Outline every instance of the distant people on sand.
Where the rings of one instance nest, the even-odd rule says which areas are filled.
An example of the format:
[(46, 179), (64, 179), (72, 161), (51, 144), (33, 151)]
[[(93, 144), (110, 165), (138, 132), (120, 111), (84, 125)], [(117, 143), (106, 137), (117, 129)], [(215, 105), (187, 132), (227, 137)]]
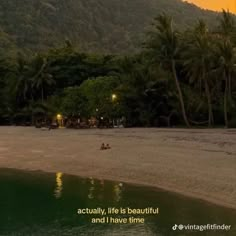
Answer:
[(105, 150), (105, 145), (106, 144), (102, 143), (100, 150)]
[(104, 150), (111, 149), (110, 145), (108, 144), (104, 145), (106, 144), (102, 143), (100, 150)]

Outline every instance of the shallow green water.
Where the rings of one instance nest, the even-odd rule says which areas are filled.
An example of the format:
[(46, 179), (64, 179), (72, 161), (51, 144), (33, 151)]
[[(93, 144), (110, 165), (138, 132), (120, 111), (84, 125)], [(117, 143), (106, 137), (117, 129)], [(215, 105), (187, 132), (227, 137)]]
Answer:
[[(220, 207), (167, 192), (159, 190), (107, 181), (90, 179), (92, 178), (84, 179), (59, 173), (55, 174), (47, 174), (39, 172), (28, 172), (4, 169), (0, 169), (0, 235), (29, 236), (64, 236), (85, 235), (124, 236), (135, 235), (140, 236), (165, 235), (236, 235), (236, 211)], [(128, 207), (133, 208), (144, 208), (148, 207), (159, 208), (159, 215), (154, 215), (144, 216), (145, 220), (145, 224), (91, 224), (91, 218), (95, 216), (77, 215), (77, 208), (96, 208), (98, 207), (105, 208), (109, 207), (124, 208)], [(203, 232), (186, 230), (181, 230), (173, 231), (172, 226), (176, 224), (229, 224), (233, 228), (229, 231), (207, 231)], [(123, 218), (130, 217), (127, 214), (114, 216)]]

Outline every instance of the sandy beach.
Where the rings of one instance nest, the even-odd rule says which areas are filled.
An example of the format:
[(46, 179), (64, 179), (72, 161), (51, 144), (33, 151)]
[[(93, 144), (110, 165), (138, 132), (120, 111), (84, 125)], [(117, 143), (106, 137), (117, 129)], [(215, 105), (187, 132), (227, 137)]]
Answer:
[[(236, 130), (212, 129), (146, 129), (142, 128), (138, 129), (120, 129), (100, 130), (96, 129), (82, 130), (74, 130), (62, 129), (46, 131), (30, 127), (0, 127), (0, 168), (12, 168), (28, 170), (39, 170), (49, 172), (62, 172), (75, 175), (89, 177), (146, 185), (160, 188), (211, 202), (220, 205), (236, 209)], [(103, 151), (99, 150), (102, 142), (109, 143), (112, 149)]]

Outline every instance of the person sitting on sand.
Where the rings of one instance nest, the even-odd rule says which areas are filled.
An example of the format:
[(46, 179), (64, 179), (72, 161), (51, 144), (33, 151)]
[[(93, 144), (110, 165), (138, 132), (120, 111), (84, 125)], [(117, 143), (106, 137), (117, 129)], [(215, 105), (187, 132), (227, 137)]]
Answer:
[(108, 143), (106, 146), (106, 149), (111, 149), (110, 145)]
[(100, 150), (105, 150), (106, 148), (104, 143), (102, 143)]

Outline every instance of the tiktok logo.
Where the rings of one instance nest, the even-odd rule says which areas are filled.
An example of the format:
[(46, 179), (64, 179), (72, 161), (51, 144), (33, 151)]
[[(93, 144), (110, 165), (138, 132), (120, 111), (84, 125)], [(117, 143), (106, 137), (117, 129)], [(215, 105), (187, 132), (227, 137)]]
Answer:
[(176, 223), (172, 228), (172, 230), (176, 231), (178, 226)]
[(184, 225), (180, 224), (180, 225), (175, 224), (172, 228), (172, 230), (176, 231), (177, 229), (182, 230), (184, 229)]

